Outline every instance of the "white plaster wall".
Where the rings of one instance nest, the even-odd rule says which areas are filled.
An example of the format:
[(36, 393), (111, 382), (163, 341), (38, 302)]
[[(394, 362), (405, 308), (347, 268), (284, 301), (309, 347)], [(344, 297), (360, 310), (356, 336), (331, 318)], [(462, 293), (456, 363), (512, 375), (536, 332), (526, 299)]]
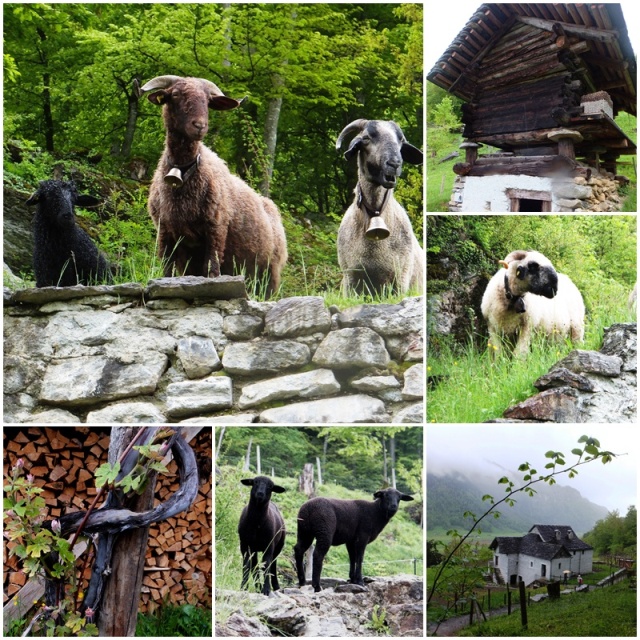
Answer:
[[(506, 194), (507, 189), (519, 189), (552, 192), (553, 179), (522, 175), (499, 175), (479, 177), (467, 175), (462, 198), (462, 212), (510, 212), (510, 201)], [(552, 202), (552, 212), (557, 210), (555, 202)]]

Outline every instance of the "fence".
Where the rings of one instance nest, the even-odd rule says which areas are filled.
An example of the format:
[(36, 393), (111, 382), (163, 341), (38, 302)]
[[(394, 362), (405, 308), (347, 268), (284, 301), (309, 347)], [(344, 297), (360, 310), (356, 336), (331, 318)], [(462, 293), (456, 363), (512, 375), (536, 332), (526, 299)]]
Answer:
[[(414, 575), (422, 575), (423, 559), (422, 557), (396, 560), (378, 561), (367, 562), (367, 568), (372, 569), (381, 565), (390, 564), (398, 564), (403, 563), (412, 565)], [(337, 563), (327, 562), (325, 561), (323, 567), (340, 568), (345, 567), (349, 568), (349, 563)]]

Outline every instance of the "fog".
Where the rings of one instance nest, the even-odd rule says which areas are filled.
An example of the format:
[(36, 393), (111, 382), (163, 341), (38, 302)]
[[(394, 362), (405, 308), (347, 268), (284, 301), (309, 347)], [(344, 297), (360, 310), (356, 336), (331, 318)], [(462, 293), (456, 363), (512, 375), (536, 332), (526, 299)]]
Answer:
[(599, 460), (580, 466), (576, 477), (570, 480), (566, 473), (557, 477), (558, 484), (574, 488), (592, 502), (612, 510), (617, 509), (624, 516), (629, 505), (636, 505), (637, 489), (638, 445), (634, 427), (620, 425), (592, 426), (588, 425), (576, 426), (550, 425), (489, 424), (485, 425), (453, 425), (429, 426), (427, 430), (427, 472), (441, 475), (454, 471), (468, 476), (476, 474), (495, 477), (496, 481), (508, 473), (514, 479), (523, 477), (517, 470), (520, 464), (528, 462), (541, 474), (549, 461), (544, 454), (550, 450), (563, 452), (567, 468), (577, 460), (570, 450), (582, 447), (577, 440), (583, 435), (598, 439), (602, 449), (618, 455), (606, 466)]

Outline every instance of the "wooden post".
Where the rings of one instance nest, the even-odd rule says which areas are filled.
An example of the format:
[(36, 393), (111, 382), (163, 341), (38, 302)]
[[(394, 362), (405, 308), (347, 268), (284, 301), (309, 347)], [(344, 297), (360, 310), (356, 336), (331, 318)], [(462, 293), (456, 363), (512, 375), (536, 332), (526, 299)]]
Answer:
[(522, 626), (525, 630), (528, 626), (527, 611), (526, 593), (524, 581), (521, 580), (519, 583), (520, 607), (521, 619)]
[(299, 481), (299, 490), (303, 493), (308, 497), (311, 497), (314, 493), (314, 465), (311, 463), (306, 463), (300, 476)]
[(260, 446), (256, 444), (256, 463), (257, 475), (261, 475), (261, 465)]
[(245, 460), (243, 468), (243, 471), (248, 471), (250, 468), (250, 458), (252, 442), (252, 438), (250, 438), (249, 441), (246, 454), (245, 456)]
[(511, 613), (511, 602), (512, 604), (511, 592), (508, 588), (507, 591), (507, 601), (508, 615), (512, 614)]
[[(125, 637), (134, 636), (142, 582), (148, 535), (148, 526), (124, 532), (116, 540), (113, 551), (110, 577), (106, 584), (99, 616), (99, 632), (101, 636), (116, 636)], [(109, 451), (109, 463), (115, 463), (140, 427), (112, 427)], [(125, 502), (124, 507), (136, 512), (153, 508), (156, 479), (156, 472), (150, 474), (146, 489), (143, 494)]]
[(322, 485), (322, 484), (321, 463), (320, 458), (316, 456), (317, 476), (318, 479), (317, 482), (318, 485)]

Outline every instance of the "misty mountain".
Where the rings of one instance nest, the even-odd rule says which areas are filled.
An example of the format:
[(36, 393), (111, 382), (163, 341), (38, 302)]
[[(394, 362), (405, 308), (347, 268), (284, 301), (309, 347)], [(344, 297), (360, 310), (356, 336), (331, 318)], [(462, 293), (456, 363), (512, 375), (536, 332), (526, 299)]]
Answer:
[[(534, 487), (537, 492), (532, 498), (522, 492), (515, 495), (516, 503), (512, 508), (503, 503), (497, 508), (501, 515), (498, 520), (489, 515), (479, 526), (484, 533), (500, 533), (509, 531), (525, 533), (535, 524), (558, 524), (571, 526), (579, 536), (592, 529), (596, 521), (605, 517), (608, 512), (607, 508), (593, 503), (584, 497), (574, 488), (557, 484), (550, 486), (545, 483), (540, 483)], [(496, 502), (505, 496), (505, 485), (497, 484), (496, 478), (477, 475), (466, 475), (459, 472), (452, 472), (445, 475), (427, 474), (427, 531), (456, 529), (463, 532), (473, 524), (472, 519), (462, 517), (466, 511), (470, 511), (478, 517), (489, 508), (490, 502), (481, 500), (483, 495), (490, 494)]]

